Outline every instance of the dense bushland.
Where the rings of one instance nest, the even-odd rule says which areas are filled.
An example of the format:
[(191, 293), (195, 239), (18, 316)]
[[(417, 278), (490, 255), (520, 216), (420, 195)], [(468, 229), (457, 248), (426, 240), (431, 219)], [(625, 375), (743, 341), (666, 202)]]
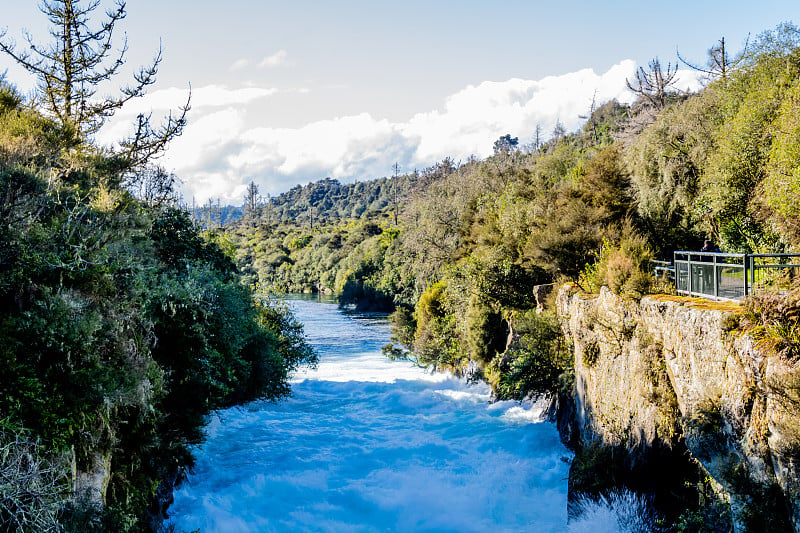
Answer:
[[(146, 202), (131, 195), (132, 186), (162, 174), (130, 169), (117, 155), (106, 153), (31, 107), (6, 83), (0, 82), (0, 361), (0, 447), (6, 449), (0, 519), (3, 530), (141, 531), (155, 528), (173, 486), (192, 464), (190, 446), (201, 441), (205, 417), (213, 410), (260, 398), (274, 399), (288, 393), (288, 374), (300, 364), (314, 362), (314, 355), (303, 340), (300, 326), (282, 309), (244, 285), (233, 261), (219, 245), (206, 239), (187, 214), (165, 202)], [(25, 449), (31, 449), (26, 460), (14, 458)]]

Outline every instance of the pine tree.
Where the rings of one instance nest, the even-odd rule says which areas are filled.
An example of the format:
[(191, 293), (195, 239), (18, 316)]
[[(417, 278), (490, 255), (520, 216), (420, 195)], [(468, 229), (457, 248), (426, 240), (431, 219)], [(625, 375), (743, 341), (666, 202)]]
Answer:
[[(119, 0), (96, 28), (92, 26), (92, 15), (99, 5), (99, 0), (91, 0), (85, 4), (78, 0), (44, 0), (39, 8), (50, 22), (52, 42), (43, 45), (37, 44), (31, 35), (23, 33), (29, 49), (19, 49), (4, 31), (0, 32), (0, 49), (38, 79), (36, 97), (38, 106), (51, 115), (68, 131), (72, 131), (74, 143), (86, 143), (115, 112), (132, 99), (143, 96), (147, 88), (155, 83), (158, 69), (162, 56), (160, 47), (150, 66), (142, 67), (133, 75), (133, 83), (121, 88), (118, 96), (97, 97), (98, 90), (101, 85), (116, 78), (125, 62), (127, 39), (118, 49), (114, 49), (113, 39), (117, 24), (126, 17), (125, 1)], [(159, 126), (153, 127), (150, 116), (140, 114), (137, 118), (134, 134), (120, 143), (122, 156), (128, 168), (141, 167), (163, 151), (169, 141), (181, 133), (185, 125), (189, 104), (188, 100), (175, 116), (171, 115)]]

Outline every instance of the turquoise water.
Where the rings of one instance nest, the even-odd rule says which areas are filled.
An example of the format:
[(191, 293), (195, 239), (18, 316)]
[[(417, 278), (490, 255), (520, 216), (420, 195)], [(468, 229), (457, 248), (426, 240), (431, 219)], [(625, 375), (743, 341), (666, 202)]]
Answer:
[(565, 531), (567, 523), (567, 481), (570, 453), (561, 445), (554, 425), (542, 421), (538, 407), (510, 402), (489, 403), (489, 390), (484, 384), (472, 385), (443, 374), (432, 375), (406, 362), (391, 362), (379, 350), (389, 339), (389, 326), (385, 316), (344, 311), (332, 302), (300, 297), (290, 302), (320, 356), (319, 369), (302, 371), (294, 379), (292, 397), (276, 403), (260, 402), (221, 412), (209, 422), (206, 442), (196, 450), (197, 466), (187, 482), (177, 490), (170, 515), (176, 531), (231, 532), (369, 532), (402, 531), (470, 532)]

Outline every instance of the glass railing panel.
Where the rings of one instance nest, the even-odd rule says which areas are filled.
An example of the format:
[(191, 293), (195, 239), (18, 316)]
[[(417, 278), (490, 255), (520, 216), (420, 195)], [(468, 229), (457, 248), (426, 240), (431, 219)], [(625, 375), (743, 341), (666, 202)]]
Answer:
[(684, 262), (677, 262), (677, 260), (675, 264), (676, 282), (676, 289), (679, 291), (688, 291), (689, 287), (688, 264)]
[(718, 299), (741, 299), (746, 295), (764, 291), (786, 291), (797, 285), (800, 280), (800, 254), (756, 254), (706, 253), (683, 251), (675, 251), (674, 256), (675, 287), (679, 293)]
[(738, 299), (744, 297), (744, 268), (740, 265), (723, 265), (717, 265), (717, 271), (718, 297), (728, 299)]
[(714, 263), (692, 263), (692, 293), (714, 296)]

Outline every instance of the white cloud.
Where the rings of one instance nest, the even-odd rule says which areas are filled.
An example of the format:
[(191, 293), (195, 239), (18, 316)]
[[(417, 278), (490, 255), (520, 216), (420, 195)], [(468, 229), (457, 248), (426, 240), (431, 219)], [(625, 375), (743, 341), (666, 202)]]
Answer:
[[(315, 122), (298, 129), (281, 129), (259, 128), (244, 132), (241, 138), (247, 145), (256, 148), (271, 147), (282, 155), (282, 163), (276, 168), (280, 173), (290, 175), (305, 167), (330, 168), (333, 177), (347, 177), (347, 168), (355, 161), (371, 157), (369, 153), (370, 147), (374, 150), (380, 149), (386, 138), (391, 137), (395, 127), (385, 120), (374, 120), (367, 112), (359, 115)], [(247, 162), (251, 164), (259, 159), (255, 159)]]
[[(211, 85), (191, 90), (191, 108), (196, 111), (204, 108), (221, 107), (249, 104), (255, 100), (273, 95), (278, 91), (274, 88), (263, 88), (253, 87), (233, 89), (217, 85)], [(124, 106), (121, 112), (130, 115), (135, 115), (141, 112), (175, 110), (180, 106), (185, 104), (190, 92), (188, 88), (184, 89), (178, 88), (170, 88), (152, 92), (141, 98), (133, 100)]]
[[(589, 69), (539, 80), (512, 79), (502, 82), (484, 82), (464, 89), (446, 98), (441, 108), (415, 115), (405, 122), (394, 123), (365, 113), (316, 121), (294, 128), (250, 127), (246, 118), (256, 116), (262, 111), (263, 99), (275, 93), (274, 89), (256, 87), (239, 89), (210, 86), (194, 90), (191, 120), (184, 134), (170, 146), (163, 163), (183, 180), (187, 197), (202, 203), (210, 197), (219, 197), (228, 202), (239, 203), (244, 186), (254, 179), (264, 193), (279, 194), (294, 185), (330, 176), (345, 181), (390, 175), (393, 163), (398, 162), (403, 169), (424, 168), (446, 157), (464, 161), (471, 155), (482, 157), (491, 154), (494, 140), (507, 133), (520, 138), (522, 144), (529, 142), (538, 124), (547, 137), (558, 120), (571, 132), (580, 127), (595, 95), (598, 104), (614, 99), (630, 103), (634, 96), (626, 89), (625, 80), (633, 75), (636, 67), (633, 61), (625, 60), (600, 75)], [(171, 89), (154, 93), (152, 101), (165, 108), (174, 108), (186, 91)], [(696, 84), (694, 77), (682, 75), (682, 83)]]
[(235, 71), (244, 69), (250, 65), (250, 61), (244, 58), (239, 58), (241, 59), (237, 59), (230, 67), (230, 70)]
[(416, 115), (402, 130), (407, 136), (420, 138), (416, 153), (416, 160), (425, 161), (441, 159), (447, 156), (464, 158), (474, 154), (482, 157), (491, 154), (494, 140), (507, 133), (529, 140), (538, 124), (546, 134), (552, 131), (558, 120), (570, 131), (578, 128), (583, 120), (580, 115), (588, 113), (595, 93), (598, 103), (615, 99), (622, 102), (631, 102), (632, 96), (625, 88), (625, 78), (632, 76), (635, 66), (634, 61), (626, 60), (614, 66), (602, 75), (597, 75), (590, 68), (564, 75), (547, 77), (541, 80), (512, 79), (504, 82), (484, 82), (476, 86), (470, 86), (446, 99), (444, 109)]
[[(289, 64), (288, 59), (288, 54), (286, 50), (281, 49), (270, 55), (265, 57), (259, 62), (256, 65), (259, 69), (270, 68)], [(248, 58), (239, 58), (233, 62), (229, 68), (232, 71), (240, 71), (250, 67), (253, 63)]]
[(682, 69), (677, 72), (675, 83), (676, 88), (683, 91), (692, 92), (700, 90), (707, 82), (707, 75), (695, 70), (686, 69)]
[(273, 54), (262, 59), (262, 61), (258, 64), (259, 68), (269, 68), (279, 66), (287, 63), (288, 54), (285, 50), (281, 49)]
[[(171, 113), (178, 113), (181, 106), (185, 105), (190, 93), (188, 89), (170, 88), (152, 92), (127, 103), (99, 133), (95, 139), (101, 144), (111, 145), (130, 134), (134, 118), (139, 114), (154, 114), (153, 122), (158, 123), (159, 117)], [(242, 106), (250, 104), (257, 100), (274, 95), (278, 89), (253, 87), (249, 88), (231, 89), (222, 86), (210, 85), (208, 86), (191, 90), (191, 100), (190, 123), (197, 121), (201, 124), (207, 124), (203, 119), (216, 109), (233, 106)], [(210, 127), (208, 132), (213, 135), (214, 128)], [(196, 124), (191, 130), (194, 131), (199, 129)]]
[(276, 194), (293, 185), (328, 176), (345, 180), (357, 177), (388, 175), (389, 167), (385, 160), (409, 160), (413, 148), (399, 132), (397, 127), (385, 120), (377, 120), (365, 113), (358, 115), (314, 122), (301, 128), (269, 128), (237, 129), (242, 123), (242, 115), (231, 109), (222, 111), (191, 124), (184, 135), (173, 143), (164, 162), (184, 179), (186, 191), (202, 203), (209, 197), (219, 197), (232, 202), (239, 202), (244, 185), (255, 178), (264, 193)]

